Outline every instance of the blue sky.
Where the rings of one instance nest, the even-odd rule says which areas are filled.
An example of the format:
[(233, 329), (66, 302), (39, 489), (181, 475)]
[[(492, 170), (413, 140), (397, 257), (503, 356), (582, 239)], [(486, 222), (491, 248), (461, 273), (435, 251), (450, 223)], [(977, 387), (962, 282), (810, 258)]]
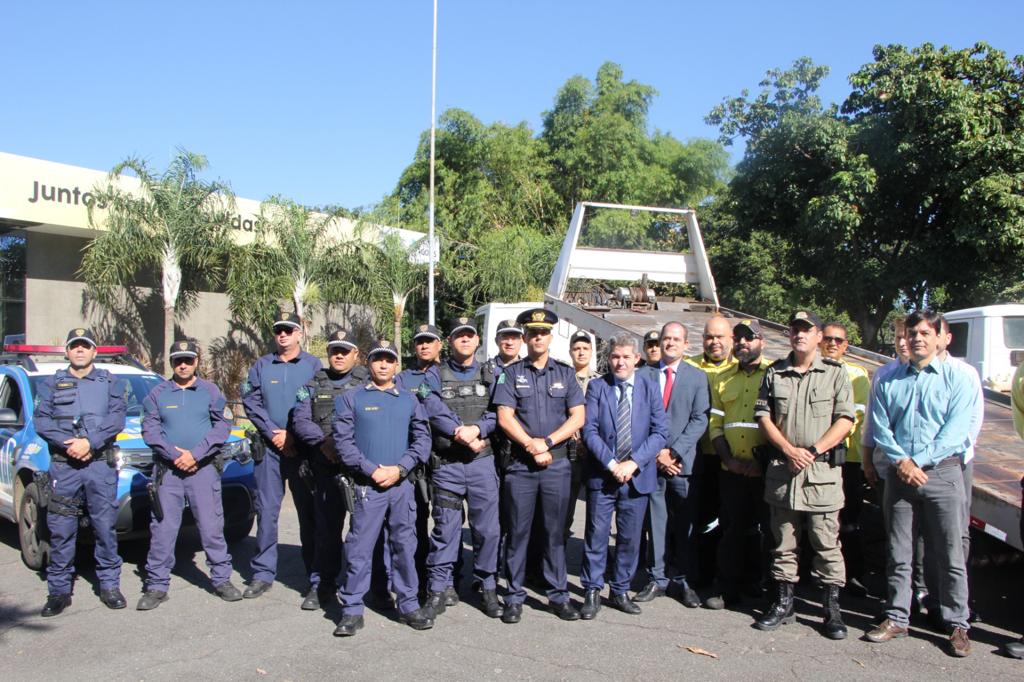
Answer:
[[(278, 193), (308, 204), (368, 205), (391, 191), (430, 121), (431, 0), (376, 0), (290, 3), (261, 1), (93, 2), (7, 0), (0, 7), (4, 38), (0, 43), (0, 150), (104, 170), (134, 154), (162, 167), (178, 145), (207, 155), (212, 165), (208, 175), (230, 182), (240, 196), (259, 199)], [(982, 40), (1013, 55), (1024, 53), (1024, 3), (992, 0), (911, 2), (680, 2), (580, 0), (439, 0), (438, 113), (453, 106), (468, 110), (485, 122), (528, 122), (536, 131), (559, 86), (576, 73), (593, 78), (600, 64), (611, 59), (623, 66), (625, 77), (655, 86), (659, 93), (650, 112), (651, 125), (683, 139), (717, 135), (702, 119), (721, 99), (755, 87), (766, 71), (805, 55), (833, 69), (821, 92), (827, 101), (841, 101), (849, 91), (846, 76), (869, 60), (874, 43), (970, 45)]]

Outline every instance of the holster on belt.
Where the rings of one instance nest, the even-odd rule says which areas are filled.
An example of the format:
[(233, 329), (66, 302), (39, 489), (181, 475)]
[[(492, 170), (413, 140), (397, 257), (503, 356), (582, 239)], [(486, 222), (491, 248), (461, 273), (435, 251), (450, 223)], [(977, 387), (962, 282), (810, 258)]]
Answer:
[(257, 433), (250, 439), (251, 443), (251, 453), (254, 463), (258, 464), (262, 462), (266, 455), (266, 444), (261, 434)]
[(39, 508), (44, 509), (48, 508), (53, 491), (53, 481), (52, 477), (48, 471), (36, 471), (33, 475), (33, 479), (36, 484), (39, 497)]
[(158, 461), (154, 461), (153, 477), (147, 484), (147, 489), (151, 503), (152, 512), (154, 517), (158, 522), (162, 522), (164, 518), (164, 513), (158, 492), (167, 471), (167, 466)]
[(298, 468), (298, 475), (310, 492), (315, 494), (316, 488), (316, 477), (312, 467), (308, 458), (303, 457), (300, 462)]
[(345, 473), (339, 473), (333, 476), (334, 483), (338, 488), (341, 495), (344, 510), (349, 514), (353, 514), (355, 510), (355, 484), (351, 477)]

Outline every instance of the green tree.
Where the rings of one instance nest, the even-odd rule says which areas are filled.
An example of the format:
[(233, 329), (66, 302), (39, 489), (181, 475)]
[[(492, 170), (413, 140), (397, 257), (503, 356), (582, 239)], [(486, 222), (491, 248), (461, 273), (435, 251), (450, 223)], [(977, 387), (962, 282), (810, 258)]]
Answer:
[[(158, 278), (163, 310), (164, 344), (150, 357), (163, 359), (175, 338), (175, 313), (192, 305), (200, 288), (210, 289), (218, 283), (223, 273), (234, 200), (229, 188), (220, 182), (203, 180), (197, 175), (208, 166), (204, 156), (180, 149), (163, 173), (154, 173), (142, 159), (130, 158), (116, 165), (109, 174), (107, 186), (95, 189), (95, 201), (87, 205), (90, 224), (101, 233), (86, 245), (79, 273), (96, 300), (106, 306), (113, 306), (121, 289), (153, 274)], [(127, 172), (132, 173), (139, 181), (139, 191), (128, 191), (114, 181)], [(97, 212), (96, 205), (106, 205), (104, 213)]]
[(231, 311), (235, 318), (261, 329), (270, 327), (275, 309), (286, 301), (307, 327), (312, 311), (324, 308), (333, 301), (360, 299), (363, 295), (362, 281), (353, 259), (357, 241), (346, 236), (339, 230), (337, 214), (321, 214), (285, 198), (273, 197), (263, 203), (252, 243), (234, 250), (231, 257), (227, 283)]
[[(359, 240), (358, 245), (359, 266), (366, 298), (377, 313), (377, 330), (383, 333), (390, 332), (400, 355), (402, 344), (402, 326), (409, 297), (426, 284), (426, 267), (417, 255), (421, 248), (426, 246), (423, 239), (407, 246), (396, 232), (384, 231), (378, 240), (372, 241)], [(364, 222), (361, 229), (376, 230), (376, 225)]]

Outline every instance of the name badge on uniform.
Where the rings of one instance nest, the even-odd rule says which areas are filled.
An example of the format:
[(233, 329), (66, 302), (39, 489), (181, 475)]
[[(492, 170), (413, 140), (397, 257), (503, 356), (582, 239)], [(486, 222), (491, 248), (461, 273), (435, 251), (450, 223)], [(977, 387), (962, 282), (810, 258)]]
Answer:
[(516, 374), (516, 385), (528, 385), (528, 381), (526, 376), (521, 374)]
[(370, 412), (374, 411), (378, 411), (380, 409), (379, 406), (374, 405), (364, 406), (364, 411)]
[(280, 383), (279, 382), (279, 380), (275, 380), (273, 379), (269, 381), (271, 385)]
[(70, 389), (75, 387), (75, 382), (67, 380), (63, 380), (56, 383), (55, 388), (59, 390), (65, 390)]

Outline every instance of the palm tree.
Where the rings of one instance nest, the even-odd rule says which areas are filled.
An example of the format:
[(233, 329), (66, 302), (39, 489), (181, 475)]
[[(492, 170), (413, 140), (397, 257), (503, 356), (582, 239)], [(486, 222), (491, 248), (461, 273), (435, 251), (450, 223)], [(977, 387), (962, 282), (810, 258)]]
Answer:
[(321, 214), (282, 197), (273, 197), (263, 203), (253, 243), (235, 250), (231, 257), (227, 283), (231, 312), (236, 318), (263, 330), (269, 327), (275, 308), (288, 300), (307, 329), (312, 310), (325, 307), (335, 301), (362, 297), (358, 268), (353, 258), (357, 252), (353, 240), (344, 238), (334, 227), (338, 214)]
[[(234, 204), (233, 194), (224, 183), (200, 180), (196, 175), (208, 166), (205, 156), (179, 149), (163, 174), (156, 174), (139, 158), (129, 158), (116, 165), (109, 174), (107, 187), (96, 188), (94, 202), (88, 204), (90, 224), (102, 233), (86, 245), (79, 273), (98, 302), (107, 307), (115, 306), (118, 293), (122, 287), (136, 283), (137, 279), (158, 275), (163, 306), (164, 344), (150, 357), (163, 359), (174, 338), (175, 311), (193, 304), (199, 287), (212, 288), (222, 276), (224, 257), (230, 245), (229, 230)], [(130, 191), (116, 181), (128, 170), (139, 180), (139, 191)], [(95, 207), (105, 205), (101, 214)]]
[(407, 246), (398, 234), (382, 229), (378, 243), (363, 243), (361, 250), (363, 267), (372, 303), (377, 310), (381, 321), (386, 318), (385, 312), (390, 306), (392, 315), (394, 342), (401, 356), (401, 328), (407, 301), (410, 295), (424, 285), (426, 268), (415, 256), (425, 237)]

